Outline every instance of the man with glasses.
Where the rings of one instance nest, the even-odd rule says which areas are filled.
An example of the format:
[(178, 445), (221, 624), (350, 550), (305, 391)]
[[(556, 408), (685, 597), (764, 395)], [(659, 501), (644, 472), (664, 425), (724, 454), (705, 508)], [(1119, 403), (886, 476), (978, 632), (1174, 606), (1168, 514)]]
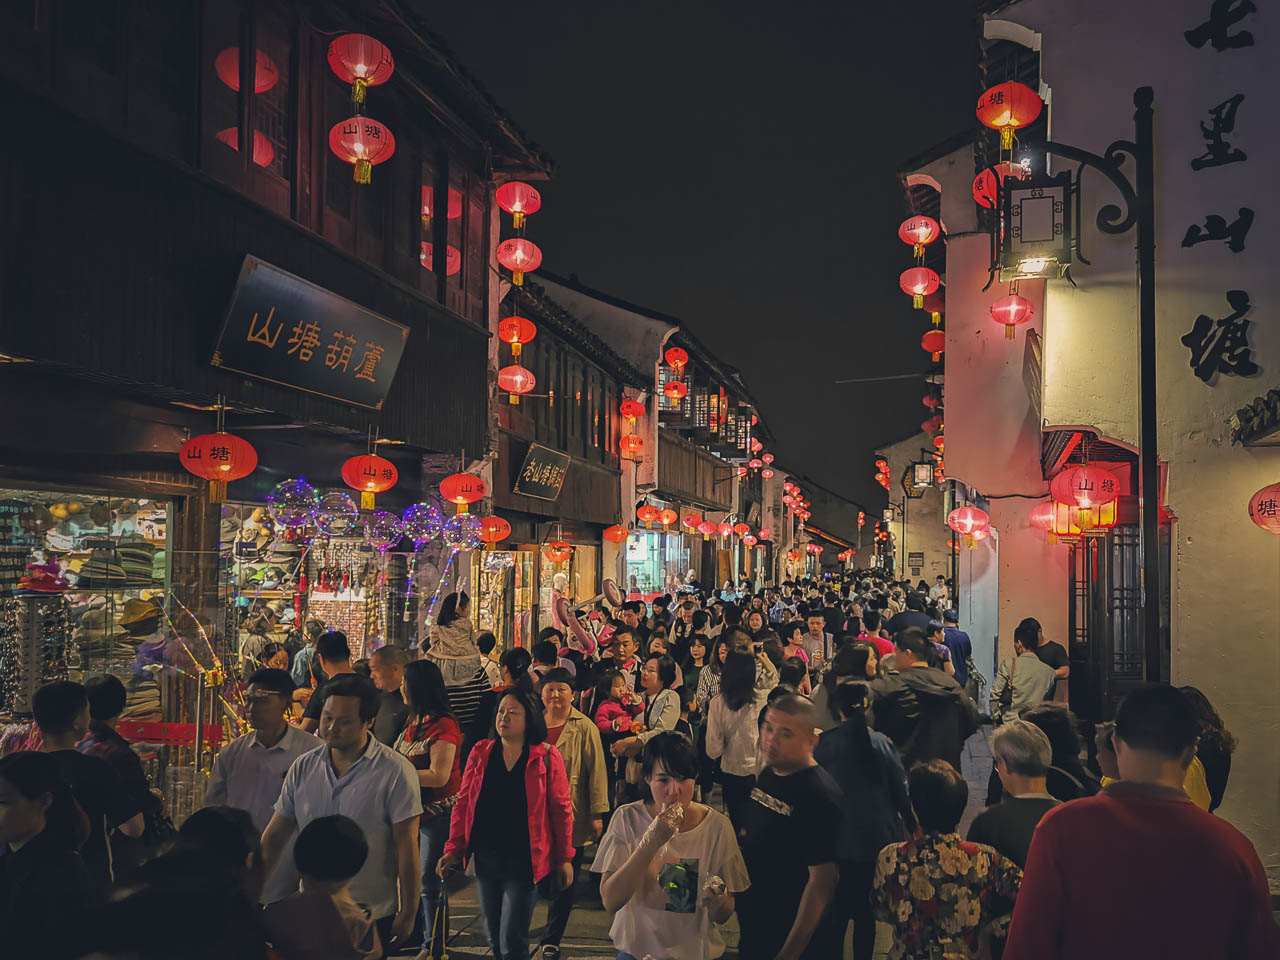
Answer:
[[(205, 806), (223, 805), (246, 810), (260, 834), (270, 822), (285, 775), (296, 758), (322, 745), (318, 738), (288, 723), (286, 716), (290, 706), (294, 685), (288, 672), (280, 669), (260, 669), (249, 677), (245, 695), (248, 721), (253, 731), (228, 743), (220, 752), (215, 762), (205, 797)], [(280, 900), (297, 891), (299, 878), (293, 868), (292, 839), (280, 867), (264, 886), (261, 902), (265, 904)]]

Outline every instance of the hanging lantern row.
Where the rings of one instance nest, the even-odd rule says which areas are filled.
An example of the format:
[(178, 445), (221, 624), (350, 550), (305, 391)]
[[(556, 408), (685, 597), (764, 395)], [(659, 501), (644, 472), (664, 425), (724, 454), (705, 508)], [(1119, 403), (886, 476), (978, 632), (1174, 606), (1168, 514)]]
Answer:
[(1069, 540), (1103, 535), (1117, 523), (1117, 505), (1116, 501), (1089, 507), (1081, 507), (1053, 500), (1034, 505), (1029, 516), (1029, 521), (1032, 526), (1045, 532), (1048, 543), (1054, 544), (1062, 540)]
[(887, 490), (890, 488), (891, 479), (889, 466), (886, 459), (880, 458), (875, 461), (877, 471), (875, 478), (878, 483)]
[(982, 124), (992, 129), (999, 130), (1001, 135), (1000, 146), (1002, 150), (1012, 150), (1015, 131), (1031, 124), (1039, 117), (1044, 105), (1039, 95), (1029, 87), (1017, 81), (1009, 81), (993, 86), (981, 95), (976, 105), (976, 114)]

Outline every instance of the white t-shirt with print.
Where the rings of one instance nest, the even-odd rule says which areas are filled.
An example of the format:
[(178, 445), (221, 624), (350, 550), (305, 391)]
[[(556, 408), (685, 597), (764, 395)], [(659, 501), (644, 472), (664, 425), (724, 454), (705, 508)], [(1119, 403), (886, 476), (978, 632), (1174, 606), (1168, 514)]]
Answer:
[[(710, 807), (704, 819), (690, 831), (676, 834), (662, 849), (650, 869), (651, 880), (617, 912), (609, 933), (615, 948), (640, 958), (648, 955), (665, 960), (713, 960), (723, 954), (726, 944), (701, 901), (701, 887), (708, 877), (718, 876), (725, 881), (727, 892), (737, 894), (750, 887), (747, 871), (729, 819)], [(612, 818), (590, 870), (604, 874), (621, 869), (653, 820), (642, 800), (621, 806)]]

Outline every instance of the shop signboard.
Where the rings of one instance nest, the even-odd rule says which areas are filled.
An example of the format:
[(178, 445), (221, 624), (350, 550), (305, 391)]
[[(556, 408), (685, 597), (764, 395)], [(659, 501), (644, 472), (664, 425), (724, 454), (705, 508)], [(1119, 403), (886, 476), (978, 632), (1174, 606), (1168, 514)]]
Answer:
[(211, 363), (216, 367), (346, 403), (377, 410), (381, 409), (404, 351), (408, 328), (253, 256), (246, 256), (221, 328)]
[(512, 485), (513, 493), (551, 501), (558, 499), (571, 459), (568, 455), (535, 443), (530, 445), (519, 471)]
[(908, 564), (912, 569), (912, 576), (919, 576), (924, 564), (924, 552), (908, 552)]

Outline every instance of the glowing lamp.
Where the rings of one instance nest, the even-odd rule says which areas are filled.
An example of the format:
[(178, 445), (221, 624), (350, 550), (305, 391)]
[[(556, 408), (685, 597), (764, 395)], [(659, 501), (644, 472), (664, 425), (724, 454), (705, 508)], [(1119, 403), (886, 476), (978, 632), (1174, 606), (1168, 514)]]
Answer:
[(659, 508), (649, 505), (644, 505), (637, 509), (637, 518), (646, 524), (646, 529), (651, 529), (652, 522), (659, 519), (662, 512)]
[(374, 455), (360, 455), (349, 459), (343, 464), (341, 473), (344, 483), (361, 494), (361, 509), (372, 510), (375, 504), (375, 494), (391, 489), (398, 480), (398, 470), (388, 459)]
[(746, 466), (738, 466), (736, 469), (736, 474), (739, 478), (747, 476), (748, 470)]
[(674, 510), (668, 508), (661, 510), (658, 517), (663, 525), (664, 529), (668, 528), (679, 519), (678, 513)]
[(927, 394), (922, 399), (922, 404), (931, 409), (935, 408), (941, 405), (941, 398), (933, 394)]
[(1016, 81), (1006, 81), (986, 90), (977, 101), (976, 113), (978, 118), (985, 126), (1001, 131), (1001, 150), (1012, 149), (1014, 132), (1034, 122), (1041, 113), (1043, 102), (1037, 93), (1029, 87)]
[(771, 538), (771, 530), (768, 528), (762, 528), (758, 533), (759, 540), (766, 541)]
[(999, 191), (1007, 179), (1011, 178), (1020, 180), (1029, 176), (1028, 171), (1021, 166), (1005, 160), (981, 171), (975, 178), (972, 185), (972, 194), (976, 203), (983, 208), (992, 209), (996, 208)]
[(616, 544), (620, 544), (625, 543), (629, 536), (629, 532), (625, 527), (618, 525), (613, 525), (608, 527), (602, 532), (602, 536), (607, 540)]
[(750, 532), (750, 528), (748, 524), (744, 523), (738, 523), (733, 526), (733, 531), (740, 536), (744, 536)]
[(923, 335), (921, 343), (922, 349), (931, 354), (931, 357), (934, 362), (940, 360), (945, 349), (945, 332), (939, 329), (930, 329)]
[(1011, 340), (1015, 338), (1017, 325), (1028, 322), (1034, 315), (1034, 309), (1030, 301), (1016, 294), (1011, 294), (994, 302), (989, 309), (990, 314), (995, 321), (1004, 325), (1005, 329), (1005, 338)]
[(248, 476), (257, 467), (258, 459), (255, 448), (247, 441), (237, 436), (222, 432), (195, 436), (185, 442), (179, 450), (179, 460), (183, 467), (194, 475), (210, 482), (209, 499), (212, 504), (225, 502), (227, 483)]
[(536, 270), (542, 263), (542, 252), (536, 245), (521, 237), (508, 239), (499, 244), (496, 252), (499, 263), (504, 267), (512, 271), (512, 283), (522, 287), (524, 274)]
[(763, 466), (763, 462), (759, 459), (751, 459), (748, 464), (749, 468), (753, 470), (759, 470)]
[(953, 509), (947, 518), (947, 525), (953, 530), (963, 536), (966, 546), (972, 548), (975, 542), (985, 538), (989, 532), (990, 519), (988, 514), (980, 509), (968, 505)]
[(761, 471), (761, 475), (763, 479), (772, 479), (776, 473), (770, 468), (766, 468)]
[(569, 561), (573, 555), (573, 547), (568, 543), (561, 541), (557, 541), (548, 544), (544, 552), (545, 556), (554, 563), (561, 563)]
[(503, 541), (511, 534), (511, 527), (509, 522), (502, 518), (494, 516), (481, 518), (480, 540), (485, 543), (493, 544)]
[(754, 536), (749, 534), (744, 536), (742, 540), (743, 544), (749, 548), (757, 545), (758, 539)]
[(529, 343), (535, 338), (537, 331), (537, 326), (531, 321), (521, 316), (513, 315), (507, 317), (500, 321), (498, 332), (499, 339), (509, 344), (511, 348), (513, 357), (518, 358), (521, 354), (523, 345)]
[(918, 309), (923, 308), (925, 296), (934, 292), (938, 289), (940, 282), (938, 274), (930, 268), (918, 266), (905, 270), (900, 276), (900, 288), (913, 298), (913, 306)]
[(695, 513), (684, 516), (681, 522), (690, 532), (697, 530), (698, 526), (704, 521), (701, 515)]
[(624, 399), (620, 405), (620, 414), (634, 427), (636, 420), (645, 414), (646, 408), (644, 404), (634, 399)]
[(687, 386), (683, 381), (677, 380), (667, 382), (664, 386), (664, 395), (671, 401), (673, 405), (677, 404), (684, 399), (688, 392)]
[(487, 486), (482, 479), (474, 475), (466, 473), (458, 473), (445, 478), (438, 486), (443, 499), (456, 505), (459, 513), (468, 513), (468, 505), (484, 498), (487, 493)]
[(520, 229), (524, 224), (525, 217), (538, 211), (541, 205), (540, 193), (529, 184), (517, 181), (512, 181), (499, 186), (494, 197), (502, 210), (513, 215), (513, 228)]
[(1263, 530), (1273, 534), (1280, 534), (1280, 483), (1267, 485), (1259, 490), (1251, 497), (1248, 507), (1249, 516), (1253, 523)]
[(394, 73), (394, 61), (387, 47), (372, 37), (361, 34), (350, 33), (338, 36), (330, 43), (328, 51), (328, 62), (335, 75), (352, 86), (351, 101), (356, 104), (364, 102), (366, 88), (387, 82)]
[(760, 458), (765, 464), (772, 464), (775, 459), (774, 455), (770, 453), (763, 453)]
[(643, 452), (645, 444), (643, 437), (635, 433), (624, 435), (620, 440), (620, 448), (623, 454), (628, 455), (633, 458), (637, 458)]
[(726, 522), (722, 522), (718, 528), (718, 532), (721, 537), (729, 537), (733, 532), (733, 526)]
[(763, 450), (763, 446), (762, 442), (755, 438), (752, 438), (750, 445), (751, 453), (758, 453)]
[[(224, 84), (237, 93), (240, 89), (240, 70), (239, 47), (228, 47), (217, 55), (214, 62), (215, 73)], [(273, 59), (260, 49), (255, 51), (254, 94), (264, 94), (275, 86), (279, 78), (279, 70)]]
[(499, 389), (508, 392), (510, 405), (518, 405), (520, 396), (531, 392), (536, 385), (535, 375), (529, 370), (518, 364), (502, 367), (497, 376), (497, 382)]
[(903, 221), (898, 230), (899, 238), (905, 243), (912, 246), (914, 256), (918, 258), (923, 257), (925, 247), (937, 240), (941, 233), (941, 228), (938, 222), (931, 217), (920, 215), (916, 215)]
[(387, 161), (395, 153), (395, 140), (390, 130), (380, 122), (357, 114), (334, 125), (329, 132), (329, 145), (332, 152), (342, 161), (353, 165), (353, 178), (357, 183), (366, 184), (370, 182), (372, 166)]
[(676, 371), (677, 376), (680, 376), (683, 368), (688, 362), (689, 358), (687, 351), (678, 347), (671, 347), (666, 350), (664, 356), (665, 362)]
[(1059, 502), (1083, 508), (1090, 508), (1114, 501), (1121, 493), (1119, 478), (1109, 470), (1087, 464), (1068, 468), (1056, 475), (1051, 481), (1050, 494)]
[(718, 529), (716, 524), (710, 521), (705, 520), (696, 527), (697, 531), (703, 535), (704, 542), (710, 540), (711, 536), (717, 533)]

